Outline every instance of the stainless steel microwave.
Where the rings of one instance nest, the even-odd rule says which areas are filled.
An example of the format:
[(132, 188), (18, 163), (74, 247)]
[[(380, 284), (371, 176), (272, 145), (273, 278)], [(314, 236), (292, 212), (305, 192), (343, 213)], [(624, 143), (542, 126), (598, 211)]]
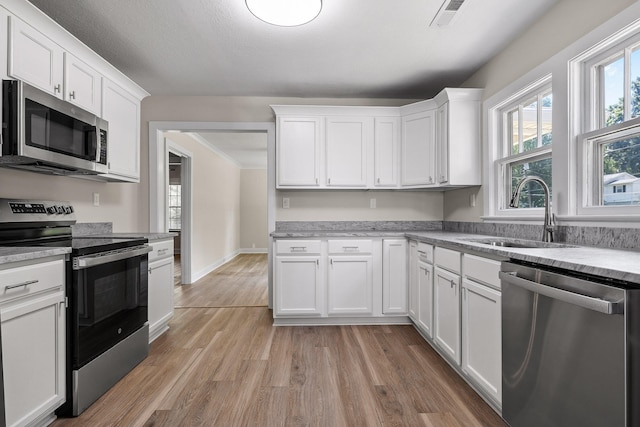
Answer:
[(0, 166), (58, 175), (91, 175), (107, 173), (107, 160), (108, 122), (91, 113), (18, 80), (2, 80), (2, 130)]

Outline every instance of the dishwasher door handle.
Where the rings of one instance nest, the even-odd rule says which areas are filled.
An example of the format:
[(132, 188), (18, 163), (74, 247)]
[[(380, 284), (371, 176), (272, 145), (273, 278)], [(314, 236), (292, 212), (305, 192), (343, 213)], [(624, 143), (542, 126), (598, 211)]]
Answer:
[(507, 273), (500, 270), (499, 275), (500, 279), (505, 282), (551, 298), (594, 311), (606, 314), (624, 314), (624, 301), (609, 301), (576, 293), (542, 284), (518, 277), (513, 273)]

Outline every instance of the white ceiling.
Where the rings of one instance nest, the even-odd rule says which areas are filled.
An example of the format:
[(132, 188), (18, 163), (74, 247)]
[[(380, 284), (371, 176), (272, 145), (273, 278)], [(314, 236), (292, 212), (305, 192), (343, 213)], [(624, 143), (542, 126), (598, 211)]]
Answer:
[(323, 0), (323, 11), (315, 21), (299, 27), (276, 27), (258, 20), (247, 9), (243, 0), (29, 0), (153, 95), (195, 95), (408, 98), (430, 98), (445, 86), (458, 86), (559, 0), (466, 0), (450, 26), (431, 29), (430, 24), (444, 0)]

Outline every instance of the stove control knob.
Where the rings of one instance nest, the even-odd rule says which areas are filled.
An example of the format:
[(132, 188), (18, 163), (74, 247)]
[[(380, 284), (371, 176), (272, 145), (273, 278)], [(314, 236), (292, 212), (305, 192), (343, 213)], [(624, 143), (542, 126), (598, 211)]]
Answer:
[(74, 212), (74, 211), (73, 207), (69, 205), (68, 207), (67, 205), (68, 213), (70, 213), (70, 214)]
[(58, 214), (62, 214), (64, 213), (64, 209), (63, 206), (59, 205), (57, 205), (56, 208), (56, 213)]
[(47, 214), (55, 214), (57, 211), (56, 207), (54, 206), (50, 206), (46, 208)]
[(72, 213), (72, 209), (71, 206), (66, 205), (68, 206), (63, 206), (64, 212), (66, 214), (70, 214)]

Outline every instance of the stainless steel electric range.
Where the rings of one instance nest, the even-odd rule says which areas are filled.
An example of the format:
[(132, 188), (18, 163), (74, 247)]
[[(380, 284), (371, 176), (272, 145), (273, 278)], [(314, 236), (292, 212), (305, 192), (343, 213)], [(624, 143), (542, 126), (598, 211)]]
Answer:
[(71, 254), (67, 262), (67, 280), (66, 287), (67, 301), (67, 402), (56, 412), (60, 415), (78, 415), (82, 412), (148, 355), (148, 310), (147, 306), (148, 256), (150, 249), (145, 239), (73, 238), (71, 226), (76, 222), (74, 209), (69, 202), (0, 199), (0, 246), (34, 246), (71, 247)]

